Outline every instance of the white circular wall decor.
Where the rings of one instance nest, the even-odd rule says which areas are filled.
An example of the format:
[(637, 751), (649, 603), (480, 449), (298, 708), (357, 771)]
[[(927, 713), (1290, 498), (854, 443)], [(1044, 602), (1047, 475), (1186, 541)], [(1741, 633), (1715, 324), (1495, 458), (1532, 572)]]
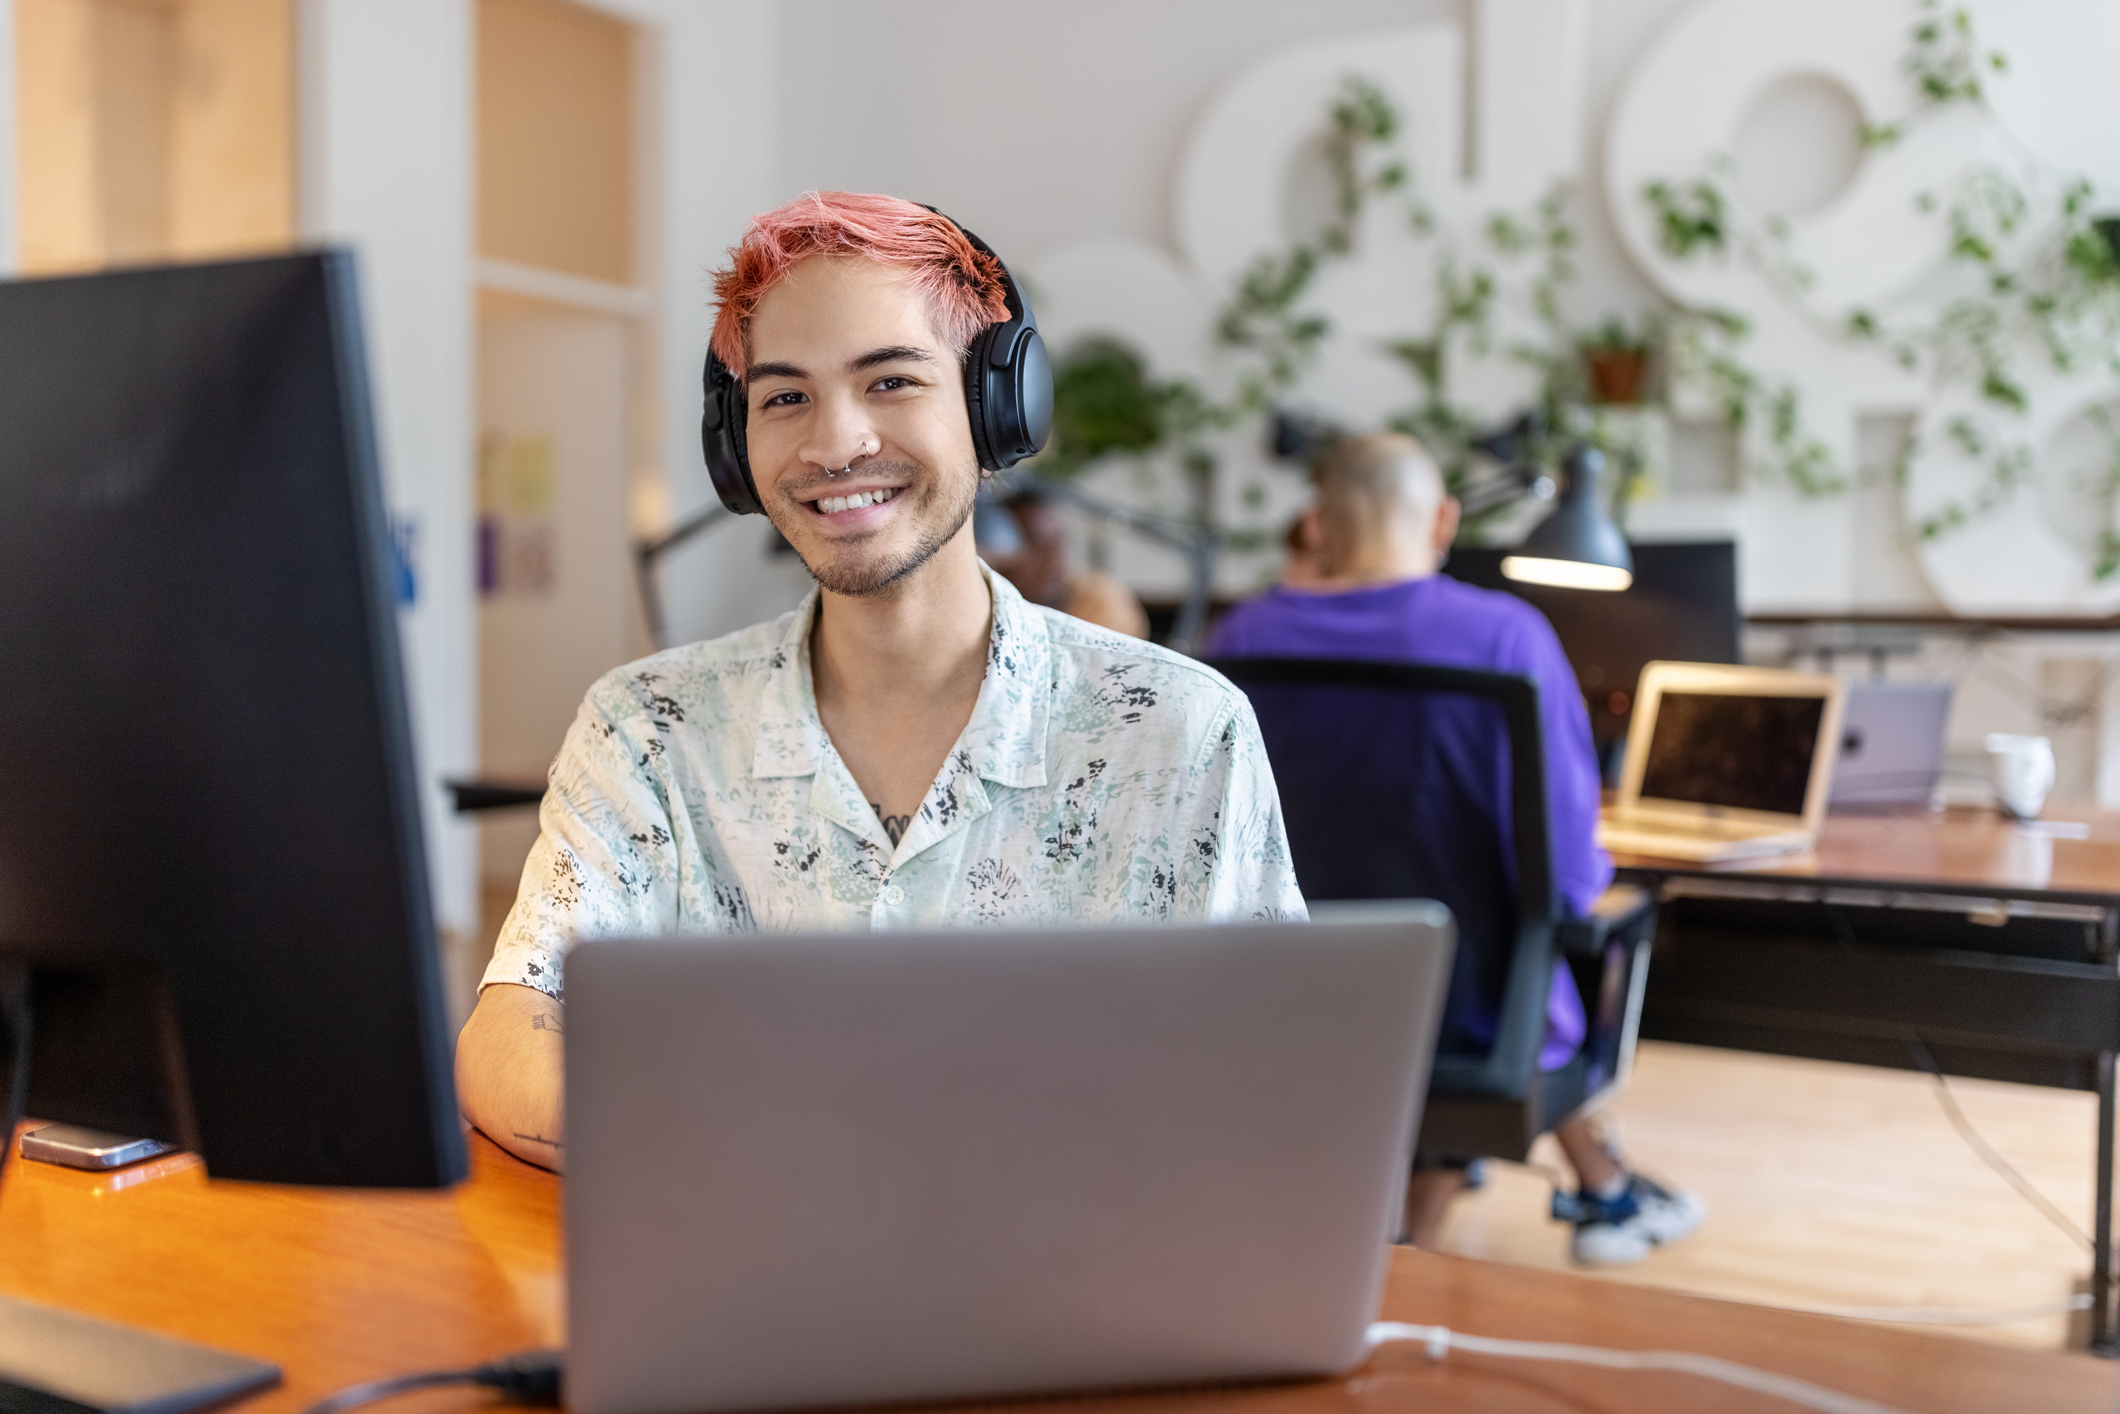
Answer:
[[(2062, 381), (2050, 376), (2033, 387), (2029, 413), (2023, 417), (2000, 416), (1967, 394), (1934, 398), (1924, 408), (1917, 430), (1921, 451), (1911, 467), (1905, 491), (1908, 519), (1914, 526), (1952, 504), (1972, 508), (1993, 480), (1987, 464), (1995, 449), (1976, 458), (1951, 434), (1953, 420), (1965, 417), (1986, 436), (2031, 450), (2030, 481), (2006, 493), (1990, 509), (1976, 510), (1962, 523), (1918, 544), (1919, 561), (1937, 595), (1951, 611), (1968, 616), (2055, 613), (2112, 613), (2120, 610), (2120, 576), (2101, 582), (2093, 574), (2100, 534), (2120, 530), (2112, 500), (2060, 484), (2083, 470), (2080, 450), (2069, 445), (2095, 408), (2114, 405), (2115, 385), (2104, 379)], [(2066, 514), (2095, 518), (2092, 524), (2059, 526), (2055, 522)]]
[[(1654, 39), (1629, 75), (1611, 118), (1605, 148), (1605, 196), (1624, 245), (1641, 269), (1671, 297), (1685, 304), (1723, 306), (1748, 313), (1773, 296), (1753, 273), (1730, 259), (1674, 260), (1659, 244), (1657, 218), (1642, 194), (1650, 182), (1689, 183), (1733, 151), (1751, 107), (1778, 84), (1797, 79), (1832, 82), (1853, 97), (1867, 123), (1882, 124), (1902, 118), (1913, 102), (1902, 64), (1918, 9), (1906, 0), (1709, 0), (1681, 13)], [(1828, 309), (1889, 299), (1931, 269), (1947, 252), (1942, 224), (1917, 209), (1917, 196), (1942, 187), (1973, 158), (1982, 140), (1979, 116), (1960, 107), (1910, 127), (1901, 143), (1868, 152), (1840, 193), (1816, 209), (1789, 218), (1791, 255), (1817, 276), (1811, 298)], [(1738, 219), (1757, 225), (1772, 213), (1741, 210)]]
[(1864, 116), (1859, 100), (1842, 84), (1824, 73), (1797, 73), (1770, 82), (1749, 102), (1733, 136), (1731, 153), (1738, 197), (1755, 210), (1779, 217), (1807, 216), (1824, 208), (1853, 182), (1865, 157)]
[(1137, 241), (1114, 239), (1078, 242), (1044, 254), (1027, 263), (1023, 272), (1045, 341), (1056, 359), (1064, 358), (1072, 347), (1091, 337), (1111, 338), (1141, 356), (1155, 378), (1183, 377), (1206, 382), (1213, 363), (1210, 348), (1214, 301), (1193, 274), (1160, 249)]
[(1462, 90), (1464, 40), (1454, 25), (1432, 25), (1327, 41), (1295, 48), (1238, 73), (1209, 100), (1187, 142), (1178, 174), (1173, 219), (1180, 249), (1210, 288), (1228, 289), (1261, 254), (1284, 249), (1289, 242), (1288, 187), (1331, 104), (1351, 74), (1379, 83), (1398, 109), (1403, 126), (1399, 136), (1425, 194), (1444, 188), (1457, 168), (1461, 114), (1451, 110)]

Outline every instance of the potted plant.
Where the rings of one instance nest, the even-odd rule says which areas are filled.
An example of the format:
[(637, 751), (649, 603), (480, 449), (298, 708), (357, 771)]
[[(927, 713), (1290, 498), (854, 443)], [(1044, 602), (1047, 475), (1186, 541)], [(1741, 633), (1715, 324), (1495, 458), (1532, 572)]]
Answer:
[(1578, 346), (1592, 403), (1609, 406), (1637, 406), (1646, 401), (1653, 348), (1653, 331), (1645, 325), (1639, 331), (1628, 326), (1626, 322), (1614, 316), (1579, 341)]

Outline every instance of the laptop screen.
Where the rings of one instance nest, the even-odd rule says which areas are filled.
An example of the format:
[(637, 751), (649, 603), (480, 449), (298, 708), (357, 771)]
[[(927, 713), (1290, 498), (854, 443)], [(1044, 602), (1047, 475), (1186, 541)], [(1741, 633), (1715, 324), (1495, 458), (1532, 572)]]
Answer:
[(1661, 693), (1639, 791), (1641, 797), (1793, 815), (1802, 815), (1826, 702), (1823, 697), (1679, 692)]

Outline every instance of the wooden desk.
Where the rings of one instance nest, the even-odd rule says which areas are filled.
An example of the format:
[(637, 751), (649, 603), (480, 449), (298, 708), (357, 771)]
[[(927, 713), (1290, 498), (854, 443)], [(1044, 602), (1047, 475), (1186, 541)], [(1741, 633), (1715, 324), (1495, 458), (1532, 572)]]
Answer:
[[(269, 1359), (287, 1370), (283, 1387), (236, 1406), (245, 1414), (292, 1414), (342, 1385), (380, 1376), (459, 1366), (563, 1339), (558, 1178), (520, 1163), (474, 1135), (471, 1181), (445, 1194), (334, 1193), (206, 1182), (195, 1161), (179, 1158), (146, 1182), (136, 1170), (112, 1178), (27, 1163), (10, 1164), (0, 1199), (0, 1289)], [(2049, 1414), (2113, 1409), (2120, 1373), (2109, 1363), (1720, 1302), (1401, 1249), (1395, 1256), (1384, 1316), (1484, 1335), (1707, 1353), (1810, 1380), (1925, 1414), (2033, 1409)], [(1630, 1414), (1706, 1410), (1786, 1414), (1789, 1405), (1679, 1375), (1623, 1373), (1453, 1354), (1440, 1365), (1412, 1346), (1390, 1346), (1348, 1378), (1304, 1384), (1064, 1403), (1051, 1409), (1176, 1414), (1234, 1407), (1262, 1414), (1506, 1411)], [(384, 1406), (388, 1414), (434, 1414), (483, 1406), (484, 1394), (463, 1389), (416, 1396)]]
[(1808, 854), (1707, 866), (1634, 855), (1615, 855), (1615, 860), (1628, 874), (1730, 878), (1799, 879), (1867, 885), (1883, 881), (1960, 893), (1999, 892), (2109, 904), (2120, 897), (2120, 812), (2053, 811), (2048, 818), (2087, 826), (2088, 840), (2036, 838), (1988, 809), (1955, 808), (1935, 814), (1924, 810), (1828, 815), (1817, 848)]
[(1661, 908), (1640, 1031), (1650, 1038), (1912, 1069), (1928, 1059), (1948, 1073), (2092, 1091), (2100, 1095), (2092, 1323), (2100, 1350), (2120, 1354), (2120, 1315), (2112, 1261), (2115, 1059), (2120, 1052), (2120, 813), (2076, 814), (2090, 836), (2077, 841), (2030, 833), (1987, 810), (1829, 816), (1815, 853), (1715, 867), (1620, 855), (1621, 878), (1654, 890)]

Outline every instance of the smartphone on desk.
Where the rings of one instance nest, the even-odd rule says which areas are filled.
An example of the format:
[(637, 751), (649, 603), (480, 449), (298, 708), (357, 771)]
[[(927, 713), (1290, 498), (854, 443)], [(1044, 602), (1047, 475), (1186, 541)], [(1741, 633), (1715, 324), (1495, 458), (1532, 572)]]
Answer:
[(50, 1124), (24, 1133), (19, 1144), (22, 1158), (93, 1171), (111, 1170), (174, 1151), (178, 1146), (158, 1140), (129, 1137), (69, 1124)]

